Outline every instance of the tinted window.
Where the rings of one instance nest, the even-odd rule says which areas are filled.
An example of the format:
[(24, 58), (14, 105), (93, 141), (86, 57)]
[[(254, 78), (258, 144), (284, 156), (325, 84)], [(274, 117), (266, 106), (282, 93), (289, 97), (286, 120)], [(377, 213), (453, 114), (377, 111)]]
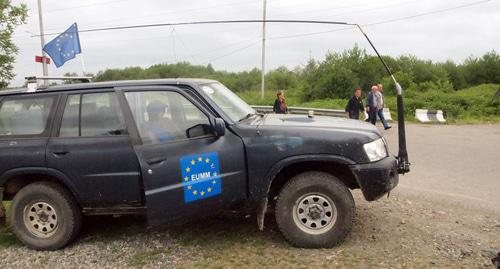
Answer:
[(63, 137), (86, 136), (98, 136), (119, 135), (126, 134), (126, 129), (123, 117), (116, 95), (113, 93), (91, 93), (93, 94), (72, 95), (68, 96), (62, 121), (59, 136)]
[(127, 92), (126, 97), (132, 111), (133, 116), (144, 144), (162, 143), (160, 142), (172, 141), (210, 134), (209, 118), (191, 102), (179, 93), (166, 91), (145, 91), (143, 92)]
[(54, 102), (54, 97), (34, 97), (30, 98), (5, 98), (0, 105), (0, 135), (39, 135), (43, 133), (46, 127), (48, 118)]
[(79, 117), (80, 95), (70, 95), (67, 100), (64, 112), (60, 130), (59, 136), (64, 137), (70, 137), (79, 136)]

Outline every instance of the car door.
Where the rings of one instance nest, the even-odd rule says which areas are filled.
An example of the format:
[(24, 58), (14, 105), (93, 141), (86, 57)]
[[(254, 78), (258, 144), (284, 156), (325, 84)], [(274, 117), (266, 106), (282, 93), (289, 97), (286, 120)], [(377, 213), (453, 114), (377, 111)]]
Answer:
[(58, 110), (58, 123), (48, 144), (46, 155), (47, 167), (61, 172), (69, 178), (80, 200), (84, 207), (101, 208), (124, 206), (135, 206), (143, 203), (139, 164), (130, 140), (123, 115), (115, 92), (99, 90), (67, 94)]
[[(57, 104), (59, 98), (59, 94), (49, 93), (43, 94), (28, 94), (16, 95), (5, 97), (0, 97), (0, 177), (9, 171), (15, 170), (24, 172), (30, 168), (39, 169), (45, 167), (45, 150)], [(4, 183), (0, 179), (0, 185)]]
[(246, 169), (243, 142), (238, 136), (229, 131), (222, 136), (215, 136), (210, 123), (214, 118), (207, 110), (180, 89), (175, 87), (144, 87), (124, 89), (122, 98), (129, 106), (130, 117), (133, 118), (134, 126), (129, 126), (129, 130), (135, 128), (137, 136), (137, 141), (134, 146), (141, 166), (145, 191), (148, 220), (150, 224), (157, 224), (176, 219), (200, 217), (207, 214), (211, 214), (224, 207), (239, 204), (247, 198)]

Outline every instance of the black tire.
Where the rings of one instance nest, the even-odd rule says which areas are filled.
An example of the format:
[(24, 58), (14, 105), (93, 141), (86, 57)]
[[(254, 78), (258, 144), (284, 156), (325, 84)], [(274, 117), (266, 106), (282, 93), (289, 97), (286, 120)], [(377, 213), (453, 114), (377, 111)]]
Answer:
[[(82, 221), (81, 211), (72, 195), (64, 187), (52, 182), (35, 182), (21, 189), (14, 198), (12, 204), (11, 222), (14, 232), (18, 239), (30, 248), (37, 250), (56, 250), (64, 247), (74, 239), (78, 234), (80, 230)], [(41, 231), (36, 232), (40, 226), (36, 226), (43, 217), (46, 219), (54, 218), (55, 223), (51, 229), (52, 233), (40, 236)], [(30, 210), (35, 212), (37, 206), (46, 211), (42, 211), (43, 216), (34, 220), (31, 215), (27, 217), (26, 214), (31, 214)], [(52, 216), (44, 213), (49, 211)], [(38, 211), (35, 215), (38, 215)]]
[[(293, 245), (304, 248), (330, 248), (342, 242), (350, 234), (355, 218), (355, 205), (354, 200), (350, 191), (341, 181), (331, 174), (320, 172), (305, 172), (290, 179), (281, 190), (278, 197), (275, 209), (275, 215), (278, 226), (284, 237)], [(311, 207), (318, 212), (324, 212), (316, 215), (311, 215)], [(316, 202), (307, 204), (304, 200), (311, 201), (312, 198)], [(319, 227), (312, 222), (320, 222)], [(327, 218), (328, 212), (330, 212), (330, 220)], [(307, 207), (306, 211), (302, 207)], [(299, 214), (308, 214), (306, 216)]]

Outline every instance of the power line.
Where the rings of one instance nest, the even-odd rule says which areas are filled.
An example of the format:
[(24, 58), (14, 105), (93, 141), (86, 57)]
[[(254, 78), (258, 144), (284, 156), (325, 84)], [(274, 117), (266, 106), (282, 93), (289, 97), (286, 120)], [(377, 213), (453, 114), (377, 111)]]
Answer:
[(70, 10), (81, 8), (84, 8), (94, 6), (99, 6), (111, 4), (121, 2), (128, 1), (130, 0), (115, 0), (113, 1), (101, 2), (90, 4), (81, 5), (63, 8), (55, 9), (44, 11), (44, 13), (49, 13), (61, 11)]
[[(89, 26), (102, 24), (103, 23), (105, 24), (115, 22), (134, 21), (138, 19), (158, 17), (159, 16), (163, 16), (167, 14), (183, 14), (190, 13), (194, 11), (203, 11), (211, 9), (216, 9), (222, 7), (235, 6), (239, 5), (243, 5), (251, 3), (256, 3), (256, 0), (251, 0), (249, 1), (235, 2), (228, 4), (215, 5), (204, 7), (179, 10), (162, 12), (150, 14), (144, 16), (132, 17), (134, 18), (121, 19), (107, 20), (88, 24)], [(46, 29), (49, 30), (55, 30), (58, 28), (53, 28), (51, 29)], [(119, 0), (122, 1), (128, 1), (126, 0)]]
[[(262, 23), (264, 20), (235, 20), (231, 21), (205, 21), (191, 22), (169, 23), (135, 25), (112, 27), (96, 28), (80, 30), (80, 32), (91, 32), (130, 29), (155, 27), (174, 26), (189, 25), (212, 24), (246, 23)], [(301, 34), (289, 35), (273, 37), (269, 38), (269, 40), (273, 40), (289, 38), (293, 38), (307, 36), (316, 35), (353, 29), (356, 25), (351, 23), (344, 22), (322, 21), (292, 20), (266, 20), (266, 22), (285, 23), (297, 23), (320, 24), (341, 25), (352, 26), (339, 29)], [(465, 4), (449, 8), (431, 11), (413, 15), (376, 22), (360, 25), (366, 27), (383, 24), (420, 17), (467, 7), (486, 3), (492, 0), (484, 0)], [(214, 61), (228, 56), (252, 46), (258, 42), (252, 42), (252, 43), (242, 48), (240, 48), (209, 60), (208, 62)], [(182, 39), (180, 38), (181, 42), (190, 55), (190, 57), (194, 59), (194, 55), (190, 53)], [(54, 35), (60, 33), (50, 33), (49, 35)], [(206, 54), (204, 53), (200, 53), (195, 55)], [(40, 35), (32, 35), (36, 37)], [(242, 43), (241, 41), (236, 44)]]
[(182, 38), (177, 32), (174, 27), (173, 32), (179, 39), (181, 44), (186, 51), (188, 55), (195, 63), (196, 65), (197, 61), (195, 57), (194, 57), (187, 46)]
[[(394, 1), (390, 2), (392, 1), (381, 2), (384, 3), (390, 3), (390, 4), (358, 10), (347, 13), (344, 12), (340, 13), (328, 14), (329, 17), (333, 16), (351, 14), (356, 14), (363, 13), (376, 10), (384, 9), (390, 7), (397, 7), (406, 5), (417, 2), (420, 2), (420, 0), (410, 0), (412, 1), (407, 1), (403, 2), (399, 1), (394, 2)], [(287, 12), (277, 13), (280, 14), (288, 15), (295, 14), (300, 14), (300, 15), (312, 13), (323, 12), (329, 12), (344, 9), (349, 9), (355, 7), (362, 6), (360, 7), (365, 7), (365, 4), (360, 4), (356, 5), (344, 6), (332, 8), (325, 8), (321, 9), (309, 10), (294, 12)]]
[[(467, 7), (483, 4), (492, 0), (482, 0), (484, 1), (479, 1), (465, 4), (449, 8), (431, 11), (413, 15), (407, 16), (391, 19), (370, 23), (365, 24), (361, 24), (362, 27), (368, 27), (383, 24), (399, 21), (421, 17), (450, 11)], [(308, 36), (317, 35), (348, 30), (356, 28), (354, 25), (350, 27), (346, 27), (339, 29), (314, 32), (299, 34), (290, 35), (286, 35), (274, 37), (269, 38), (269, 40), (273, 40), (293, 38)]]
[[(138, 25), (119, 26), (111, 27), (92, 28), (88, 29), (79, 30), (80, 33), (93, 32), (117, 30), (148, 28), (156, 27), (177, 26), (195, 25), (212, 24), (225, 24), (248, 23), (261, 23), (265, 20), (221, 20), (219, 21), (195, 21), (189, 22), (167, 23), (146, 24)], [(371, 23), (361, 25), (363, 26), (371, 26), (420, 17), (435, 14), (482, 4), (492, 1), (490, 0), (483, 0), (453, 7), (431, 11), (414, 15)], [(314, 24), (346, 25), (355, 26), (356, 24), (352, 23), (331, 21), (309, 20), (267, 20), (264, 22), (275, 23), (291, 23)], [(44, 35), (57, 35), (61, 32), (52, 32)], [(320, 32), (323, 33), (338, 31), (338, 30)], [(316, 33), (308, 33), (304, 35), (318, 34)], [(34, 35), (31, 37), (37, 37), (40, 35)]]
[(492, 1), (490, 0), (485, 0), (481, 1), (473, 2), (453, 7), (437, 10), (427, 12), (414, 15), (407, 16), (393, 19), (386, 20), (378, 22), (370, 23), (362, 25), (364, 26), (370, 26), (384, 24), (398, 21), (410, 19), (425, 16), (441, 13), (450, 11), (467, 7), (483, 4)]
[(247, 49), (261, 42), (259, 41), (255, 41), (250, 44), (244, 47), (234, 50), (230, 52), (217, 57), (211, 59), (205, 62), (204, 64), (207, 64), (212, 62), (226, 57), (232, 55), (236, 53)]

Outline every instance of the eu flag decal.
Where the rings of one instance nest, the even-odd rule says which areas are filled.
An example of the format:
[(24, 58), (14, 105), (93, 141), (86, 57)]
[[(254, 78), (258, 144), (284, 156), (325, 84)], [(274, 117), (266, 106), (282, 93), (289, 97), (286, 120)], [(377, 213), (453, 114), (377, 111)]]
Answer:
[(199, 154), (185, 156), (180, 159), (180, 164), (182, 171), (182, 183), (184, 191), (184, 199), (186, 203), (219, 195), (222, 191), (218, 156), (217, 152), (213, 152), (209, 153)]
[(64, 32), (59, 35), (51, 41), (44, 46), (43, 49), (47, 54), (49, 54), (57, 68), (61, 66), (66, 62), (74, 58), (77, 54), (81, 53), (81, 49), (77, 25), (78, 24), (74, 23)]

